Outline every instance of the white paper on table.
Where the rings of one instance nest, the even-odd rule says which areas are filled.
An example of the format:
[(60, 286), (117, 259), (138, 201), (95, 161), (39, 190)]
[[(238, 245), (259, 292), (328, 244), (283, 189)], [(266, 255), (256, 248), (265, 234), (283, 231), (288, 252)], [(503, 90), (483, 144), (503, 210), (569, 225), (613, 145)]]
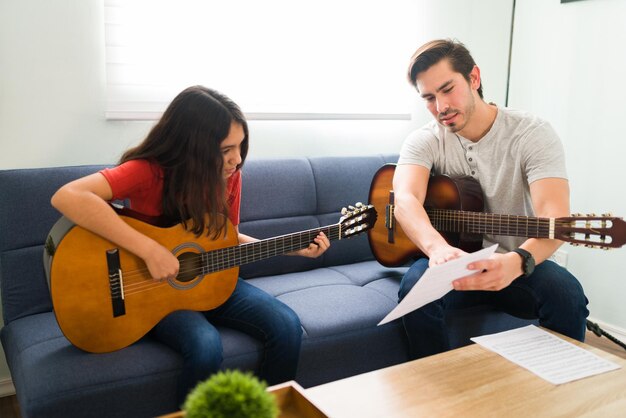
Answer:
[(495, 334), (471, 338), (475, 342), (513, 362), (551, 383), (556, 385), (621, 368), (618, 364), (609, 361), (533, 325)]
[(467, 276), (476, 272), (476, 270), (468, 270), (466, 266), (472, 262), (489, 258), (499, 246), (495, 244), (490, 247), (478, 251), (433, 267), (428, 268), (425, 273), (405, 297), (378, 325), (381, 325), (396, 319), (431, 302), (439, 299), (453, 289), (452, 282), (457, 279)]

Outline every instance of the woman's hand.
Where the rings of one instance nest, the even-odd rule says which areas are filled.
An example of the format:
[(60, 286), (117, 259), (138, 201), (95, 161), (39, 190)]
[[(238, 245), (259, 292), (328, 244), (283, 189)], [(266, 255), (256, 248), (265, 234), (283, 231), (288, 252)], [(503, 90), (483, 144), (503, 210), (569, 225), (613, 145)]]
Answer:
[(317, 258), (327, 250), (330, 246), (330, 241), (324, 233), (320, 232), (314, 240), (315, 241), (308, 246), (309, 247), (287, 254), (290, 255), (295, 255), (302, 256), (310, 258)]
[(154, 242), (155, 245), (151, 246), (147, 254), (143, 257), (150, 274), (155, 281), (163, 281), (176, 278), (179, 272), (180, 265), (179, 264), (179, 260), (166, 248), (158, 243)]

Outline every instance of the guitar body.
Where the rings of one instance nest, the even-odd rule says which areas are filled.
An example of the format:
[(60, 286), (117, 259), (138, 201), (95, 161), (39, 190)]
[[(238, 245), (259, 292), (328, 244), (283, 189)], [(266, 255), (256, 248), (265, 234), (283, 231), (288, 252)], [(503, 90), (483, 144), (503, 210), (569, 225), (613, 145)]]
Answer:
[[(74, 226), (61, 237), (54, 237), (52, 232), (46, 247), (48, 253), (54, 252), (49, 261), (49, 283), (55, 314), (60, 327), (67, 339), (81, 349), (95, 353), (112, 351), (128, 346), (142, 337), (164, 317), (174, 311), (184, 309), (203, 311), (212, 309), (224, 303), (233, 292), (238, 279), (238, 267), (203, 275), (203, 270), (191, 262), (192, 269), (185, 272), (183, 265), (188, 257), (218, 248), (237, 245), (237, 234), (229, 222), (226, 235), (214, 241), (205, 236), (198, 237), (186, 231), (180, 224), (167, 228), (159, 228), (122, 215), (123, 220), (140, 232), (152, 238), (173, 252), (181, 261), (181, 272), (178, 278), (158, 283), (152, 279), (142, 259), (106, 240), (78, 226)], [(110, 281), (107, 252), (117, 248), (119, 256), (119, 266), (123, 272), (120, 281), (123, 285), (122, 290)]]
[[(370, 188), (369, 203), (374, 206), (379, 214), (385, 214), (385, 222), (378, 221), (372, 229), (368, 231), (370, 247), (376, 259), (385, 266), (391, 267), (403, 265), (412, 259), (424, 256), (415, 244), (409, 239), (393, 216), (393, 177), (395, 170), (395, 164), (385, 164), (374, 176)], [(464, 177), (452, 178), (448, 176), (438, 175), (430, 178), (424, 204), (425, 208), (482, 212), (484, 205), (482, 190), (478, 182), (470, 177)], [(448, 243), (469, 252), (473, 252), (482, 248), (482, 234), (466, 232), (447, 232), (445, 227), (446, 219), (435, 220), (431, 219), (432, 224), (444, 237)], [(444, 223), (440, 229), (438, 223)]]

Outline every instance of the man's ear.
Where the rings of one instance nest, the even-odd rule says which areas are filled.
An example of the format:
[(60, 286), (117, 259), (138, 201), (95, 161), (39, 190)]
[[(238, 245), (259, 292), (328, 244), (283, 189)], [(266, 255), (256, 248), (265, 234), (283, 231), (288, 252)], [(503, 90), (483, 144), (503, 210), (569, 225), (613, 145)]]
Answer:
[(474, 64), (474, 66), (470, 73), (470, 84), (472, 89), (476, 90), (481, 86), (480, 70), (478, 66)]

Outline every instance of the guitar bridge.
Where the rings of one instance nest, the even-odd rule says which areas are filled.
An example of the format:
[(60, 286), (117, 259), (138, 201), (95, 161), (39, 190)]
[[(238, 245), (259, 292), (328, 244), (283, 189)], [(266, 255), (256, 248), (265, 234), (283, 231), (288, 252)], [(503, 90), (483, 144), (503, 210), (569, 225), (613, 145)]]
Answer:
[(120, 263), (119, 252), (117, 248), (106, 251), (106, 253), (111, 300), (113, 317), (125, 315), (125, 306), (123, 284), (123, 280)]
[(385, 226), (388, 232), (388, 243), (395, 243), (394, 236), (394, 191), (390, 189), (389, 196), (389, 203), (386, 207), (385, 214)]

